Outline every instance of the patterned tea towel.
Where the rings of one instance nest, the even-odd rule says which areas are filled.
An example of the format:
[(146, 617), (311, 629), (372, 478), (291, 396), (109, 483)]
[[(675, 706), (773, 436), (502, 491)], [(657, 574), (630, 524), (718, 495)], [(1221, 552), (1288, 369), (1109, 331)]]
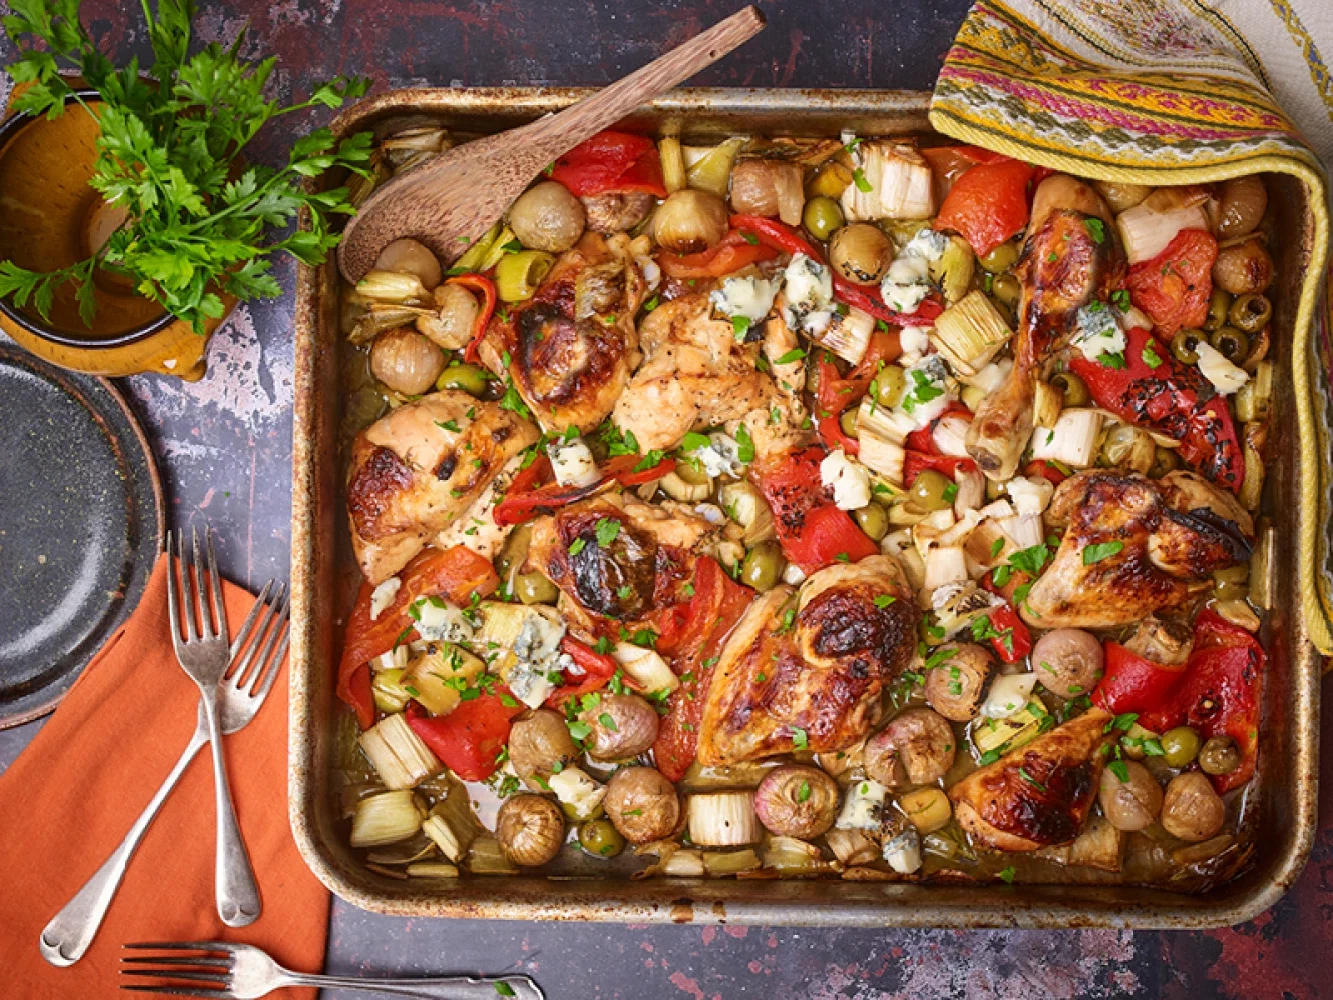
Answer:
[(1310, 637), (1323, 654), (1333, 654), (1333, 402), (1329, 389), (1333, 361), (1333, 273), (1327, 270), (1329, 224), (1327, 166), (1333, 164), (1333, 70), (1333, 0), (982, 0), (974, 5), (958, 34), (935, 87), (929, 118), (938, 132), (1047, 167), (1097, 179), (1156, 185), (1212, 182), (1260, 171), (1288, 174), (1307, 187), (1314, 225), (1308, 237), (1310, 267), (1302, 277), (1290, 358), (1277, 358), (1293, 372), (1300, 443), (1300, 496), (1304, 511), (1318, 514), (1301, 518), (1301, 601)]

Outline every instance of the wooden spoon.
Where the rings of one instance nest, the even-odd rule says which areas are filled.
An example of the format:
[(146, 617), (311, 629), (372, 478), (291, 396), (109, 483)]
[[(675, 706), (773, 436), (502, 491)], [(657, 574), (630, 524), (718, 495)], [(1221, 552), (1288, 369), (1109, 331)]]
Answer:
[(457, 146), (375, 189), (347, 224), (337, 255), (344, 278), (353, 283), (371, 269), (381, 250), (396, 238), (411, 237), (423, 243), (448, 265), (491, 228), (536, 175), (565, 152), (621, 119), (646, 102), (691, 77), (743, 43), (763, 28), (766, 19), (755, 6), (748, 6), (643, 67), (566, 110), (523, 126)]

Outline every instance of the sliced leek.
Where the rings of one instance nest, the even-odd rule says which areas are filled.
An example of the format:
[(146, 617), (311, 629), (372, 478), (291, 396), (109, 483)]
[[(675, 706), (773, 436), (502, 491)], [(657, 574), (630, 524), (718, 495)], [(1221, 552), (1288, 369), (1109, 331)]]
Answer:
[(620, 665), (625, 674), (641, 692), (650, 696), (659, 696), (674, 690), (680, 686), (680, 681), (661, 656), (653, 650), (622, 641), (616, 645), (611, 655)]
[(935, 329), (930, 338), (938, 350), (957, 372), (964, 377), (974, 376), (982, 370), (1013, 335), (1005, 320), (988, 297), (981, 290), (974, 290), (938, 316), (935, 322)]
[(858, 458), (862, 464), (885, 477), (890, 483), (900, 487), (904, 484), (905, 440), (907, 435), (914, 427), (905, 428), (896, 417), (895, 411), (876, 403), (868, 394), (863, 398), (857, 414), (857, 428), (859, 447)]
[(1087, 408), (1063, 409), (1053, 428), (1037, 428), (1032, 437), (1033, 458), (1058, 461), (1075, 468), (1089, 468), (1098, 452), (1098, 442), (1104, 417), (1099, 410)]
[(668, 194), (683, 189), (686, 185), (686, 174), (680, 141), (678, 137), (665, 137), (660, 140), (658, 145), (663, 174), (663, 182)]
[(698, 149), (688, 149), (684, 151), (687, 163), (686, 178), (688, 187), (706, 191), (723, 198), (727, 195), (731, 171), (736, 157), (747, 139), (740, 137), (734, 137), (705, 151), (690, 163), (693, 154), (699, 153)]
[(691, 841), (701, 846), (713, 847), (736, 846), (754, 843), (760, 839), (762, 831), (753, 806), (754, 794), (749, 791), (728, 791), (691, 795), (688, 801), (688, 827)]
[(349, 839), (352, 847), (373, 847), (399, 842), (413, 836), (421, 829), (424, 812), (411, 790), (402, 789), (386, 791), (366, 798), (357, 803)]
[(776, 538), (776, 529), (771, 508), (759, 490), (747, 481), (724, 484), (719, 491), (719, 503), (730, 519), (746, 530), (741, 541), (747, 547), (751, 547), (759, 542)]
[(1044, 708), (1034, 711), (1034, 703), (1029, 703), (1026, 707), (1003, 719), (992, 718), (978, 719), (972, 723), (971, 732), (973, 743), (985, 763), (989, 763), (988, 756), (995, 760), (1002, 754), (1019, 748), (1035, 739), (1041, 732), (1044, 719), (1051, 718)]
[(427, 650), (414, 658), (402, 677), (402, 685), (406, 692), (435, 715), (448, 714), (461, 702), (461, 692), (485, 672), (485, 665), (479, 658), (461, 647), (442, 642), (430, 644)]
[(874, 317), (852, 306), (845, 315), (835, 313), (828, 327), (814, 338), (825, 348), (852, 365), (858, 365), (865, 355), (875, 328)]
[(442, 771), (443, 765), (413, 731), (402, 714), (393, 714), (360, 735), (358, 743), (385, 785), (391, 789), (410, 789), (423, 780)]
[(975, 270), (976, 258), (969, 244), (961, 236), (951, 235), (946, 248), (939, 258), (930, 263), (929, 272), (931, 279), (939, 284), (947, 303), (952, 304), (960, 302), (968, 293)]

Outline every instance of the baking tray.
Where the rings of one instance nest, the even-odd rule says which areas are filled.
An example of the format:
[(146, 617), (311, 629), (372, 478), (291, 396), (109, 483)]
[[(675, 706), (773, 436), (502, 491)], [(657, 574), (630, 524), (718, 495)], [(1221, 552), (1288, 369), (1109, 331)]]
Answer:
[[(1296, 609), (1299, 559), (1313, 557), (1296, 551), (1301, 519), (1317, 515), (1299, 504), (1298, 442), (1292, 380), (1285, 364), (1277, 372), (1265, 511), (1274, 512), (1271, 606), (1263, 638), (1271, 656), (1265, 700), (1253, 864), (1242, 876), (1206, 894), (1186, 895), (1161, 889), (1098, 885), (920, 885), (890, 882), (560, 878), (531, 875), (465, 877), (440, 888), (384, 877), (364, 867), (347, 845), (330, 787), (338, 706), (334, 694), (337, 658), (348, 593), (358, 574), (347, 547), (338, 428), (341, 415), (337, 277), (334, 263), (300, 270), (297, 299), (293, 481), (289, 817), (301, 853), (316, 876), (339, 897), (368, 910), (405, 915), (509, 919), (848, 926), (1208, 928), (1242, 922), (1271, 907), (1298, 877), (1311, 848), (1317, 813), (1319, 659)], [(845, 127), (866, 135), (930, 133), (924, 92), (681, 88), (645, 106), (625, 120), (624, 127), (701, 138), (739, 133), (835, 136)], [(433, 122), (464, 132), (487, 133), (516, 126), (568, 106), (592, 91), (565, 88), (399, 89), (365, 100), (339, 116), (333, 127), (340, 136), (368, 128), (379, 134)], [(1313, 223), (1302, 186), (1292, 178), (1270, 176), (1277, 230), (1288, 235), (1278, 250), (1279, 284), (1273, 290), (1274, 358), (1288, 357), (1300, 283), (1313, 247)], [(317, 187), (343, 182), (336, 176), (317, 179)]]

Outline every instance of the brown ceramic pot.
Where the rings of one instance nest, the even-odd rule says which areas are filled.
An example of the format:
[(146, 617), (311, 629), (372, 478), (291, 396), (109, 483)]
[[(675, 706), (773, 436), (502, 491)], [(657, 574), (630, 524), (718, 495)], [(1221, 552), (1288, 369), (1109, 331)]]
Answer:
[[(30, 270), (50, 271), (76, 263), (90, 255), (92, 233), (107, 216), (99, 195), (88, 183), (96, 159), (97, 122), (81, 107), (73, 106), (54, 121), (16, 113), (0, 124), (0, 259), (9, 259)], [(221, 320), (209, 322), (203, 337), (164, 311), (157, 303), (134, 294), (122, 278), (100, 273), (95, 276), (96, 315), (91, 329), (80, 319), (72, 283), (58, 289), (48, 321), (30, 307), (22, 309), (0, 299), (0, 328), (26, 349), (52, 363), (75, 370), (117, 376), (152, 371), (196, 381), (205, 372), (204, 356), (209, 337)], [(97, 107), (97, 92), (83, 89), (78, 96), (91, 107)], [(227, 298), (228, 311), (235, 302)]]

